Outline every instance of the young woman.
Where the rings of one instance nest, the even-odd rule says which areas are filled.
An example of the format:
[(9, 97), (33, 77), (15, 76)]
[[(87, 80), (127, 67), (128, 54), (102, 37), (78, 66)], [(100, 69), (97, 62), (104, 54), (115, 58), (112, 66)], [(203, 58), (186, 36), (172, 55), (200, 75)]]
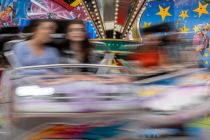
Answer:
[(41, 20), (33, 23), (33, 25), (31, 25), (32, 29), (32, 35), (29, 40), (22, 42), (18, 43), (14, 48), (14, 53), (17, 61), (16, 62), (16, 66), (29, 66), (40, 65), (55, 64), (59, 63), (59, 54), (57, 50), (57, 49), (50, 47), (52, 46), (48, 46), (45, 44), (51, 41), (51, 34), (55, 32), (56, 26), (57, 25), (53, 22), (48, 20)]
[(75, 20), (70, 22), (69, 23), (67, 26), (67, 31), (66, 35), (67, 43), (67, 49), (72, 51), (73, 55), (73, 57), (68, 59), (67, 62), (67, 63), (76, 64), (74, 63), (90, 64), (94, 64), (98, 63), (98, 58), (94, 54), (92, 51), (92, 47), (91, 45), (86, 38), (86, 33), (85, 24), (83, 23), (84, 22), (79, 20)]

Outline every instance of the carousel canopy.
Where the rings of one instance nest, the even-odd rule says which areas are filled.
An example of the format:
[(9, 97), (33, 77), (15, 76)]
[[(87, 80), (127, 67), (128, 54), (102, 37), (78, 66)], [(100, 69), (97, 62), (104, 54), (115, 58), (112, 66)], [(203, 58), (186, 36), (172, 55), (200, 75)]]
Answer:
[(142, 14), (144, 10), (144, 6), (147, 1), (148, 0), (81, 0), (81, 3), (83, 6), (90, 19), (93, 23), (99, 37), (100, 38), (109, 38), (120, 39), (124, 39), (128, 34), (135, 22)]

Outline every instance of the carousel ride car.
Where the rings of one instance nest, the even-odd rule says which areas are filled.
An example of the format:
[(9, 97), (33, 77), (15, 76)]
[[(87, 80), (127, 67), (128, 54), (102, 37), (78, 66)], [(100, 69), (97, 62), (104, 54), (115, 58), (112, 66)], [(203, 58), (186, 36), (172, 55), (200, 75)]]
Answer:
[[(209, 114), (209, 87), (208, 83), (210, 78), (206, 69), (195, 69), (179, 71), (169, 75), (159, 76), (136, 81), (133, 76), (126, 67), (116, 66), (86, 64), (58, 64), (56, 65), (36, 66), (13, 68), (5, 72), (2, 79), (3, 93), (1, 96), (1, 109), (4, 113), (5, 122), (3, 127), (6, 132), (6, 136), (18, 139), (35, 139), (72, 138), (80, 138), (87, 139), (92, 138), (87, 133), (94, 133), (94, 136), (101, 139), (113, 137), (117, 137), (141, 138), (147, 134), (139, 133), (144, 130), (154, 128), (156, 129), (171, 128), (163, 134), (156, 134), (162, 136), (175, 135), (181, 132), (171, 133), (171, 129), (175, 129), (180, 128), (192, 121), (200, 118)], [(33, 72), (40, 69), (46, 69), (50, 72), (40, 75), (34, 75)], [(106, 129), (114, 131), (114, 134), (106, 135), (96, 129)], [(80, 127), (76, 135), (74, 132), (76, 131), (74, 127)], [(62, 72), (55, 72), (56, 69), (62, 69)], [(91, 130), (95, 127), (94, 132)], [(65, 130), (65, 134), (61, 133)], [(114, 127), (112, 130), (110, 127)]]
[[(36, 138), (38, 139), (55, 138), (57, 132), (50, 134), (41, 134), (43, 130), (51, 124), (52, 127), (62, 124), (88, 125), (91, 129), (99, 127), (111, 127), (117, 124), (125, 123), (126, 118), (131, 115), (134, 115), (139, 108), (139, 103), (135, 88), (131, 83), (131, 78), (128, 74), (126, 68), (122, 67), (101, 65), (77, 64), (74, 65), (64, 64), (57, 65), (41, 66), (35, 66), (11, 69), (10, 71), (5, 72), (3, 80), (3, 87), (4, 85), (2, 100), (9, 118), (8, 126), (10, 131), (7, 133), (14, 139), (32, 139)], [(82, 138), (86, 139), (90, 138), (85, 134), (89, 131), (85, 130), (77, 135), (60, 135), (59, 139), (66, 138)], [(42, 75), (33, 75), (33, 71), (38, 69), (48, 69), (49, 73), (45, 73)], [(54, 69), (62, 69), (62, 73), (54, 73)], [(110, 136), (101, 136), (99, 132), (99, 137), (105, 138)], [(40, 128), (38, 132), (33, 130)], [(88, 72), (81, 72), (85, 69)], [(119, 131), (117, 126), (115, 131)], [(28, 121), (32, 123), (23, 123)], [(111, 136), (115, 136), (118, 134), (113, 134)]]

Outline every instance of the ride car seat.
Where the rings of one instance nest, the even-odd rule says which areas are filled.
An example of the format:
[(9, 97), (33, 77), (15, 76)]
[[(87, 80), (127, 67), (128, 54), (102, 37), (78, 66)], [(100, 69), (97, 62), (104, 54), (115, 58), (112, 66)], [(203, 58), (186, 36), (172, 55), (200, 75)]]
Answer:
[(11, 67), (15, 68), (16, 66), (15, 67), (16, 61), (16, 59), (14, 58), (16, 58), (14, 53), (13, 50), (14, 45), (20, 42), (25, 41), (23, 40), (11, 40), (13, 41), (9, 41), (6, 43), (5, 44), (3, 48), (4, 55), (11, 66)]

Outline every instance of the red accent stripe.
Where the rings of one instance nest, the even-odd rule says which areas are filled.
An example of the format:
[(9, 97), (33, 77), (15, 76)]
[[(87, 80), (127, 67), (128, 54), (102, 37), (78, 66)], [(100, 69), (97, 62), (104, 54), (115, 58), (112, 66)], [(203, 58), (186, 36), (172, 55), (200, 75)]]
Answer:
[(71, 10), (75, 8), (76, 7), (73, 7), (62, 0), (52, 0), (55, 2), (59, 4), (63, 7), (67, 9), (67, 10)]

